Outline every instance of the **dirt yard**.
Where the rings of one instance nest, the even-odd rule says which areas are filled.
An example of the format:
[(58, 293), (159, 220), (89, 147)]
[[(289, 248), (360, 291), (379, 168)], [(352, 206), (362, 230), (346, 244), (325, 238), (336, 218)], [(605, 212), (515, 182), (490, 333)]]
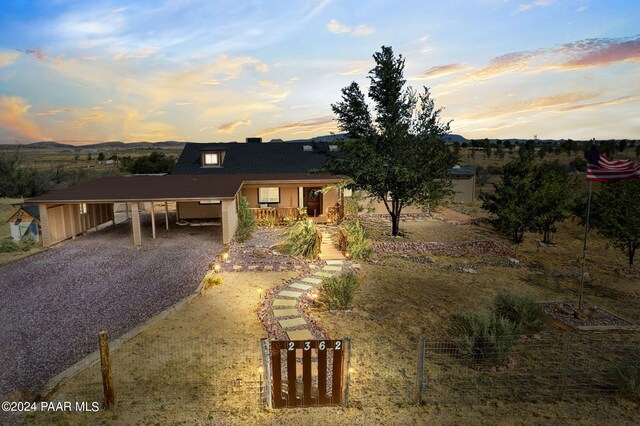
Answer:
[[(563, 332), (550, 326), (541, 336), (523, 340), (516, 353), (518, 363), (513, 371), (496, 377), (461, 367), (453, 360), (428, 359), (426, 406), (414, 406), (416, 339), (424, 334), (430, 342), (445, 334), (451, 312), (486, 310), (495, 294), (502, 289), (529, 295), (539, 301), (576, 299), (581, 231), (575, 222), (561, 224), (555, 247), (537, 247), (535, 235), (526, 235), (525, 242), (513, 256), (521, 262), (514, 266), (505, 258), (486, 257), (404, 256), (400, 253), (379, 256), (374, 263), (363, 263), (363, 282), (352, 311), (331, 313), (315, 307), (310, 312), (336, 338), (348, 336), (353, 342), (350, 408), (299, 409), (270, 412), (260, 407), (255, 398), (256, 371), (259, 364), (257, 341), (266, 335), (256, 315), (260, 289), (272, 288), (296, 273), (222, 273), (223, 284), (210, 289), (122, 347), (114, 356), (114, 376), (130, 378), (116, 390), (120, 402), (112, 413), (42, 414), (27, 418), (30, 424), (62, 423), (145, 424), (369, 424), (608, 424), (633, 425), (640, 419), (640, 404), (614, 394), (603, 394), (594, 378), (581, 394), (579, 386), (568, 395), (585, 395), (559, 400), (554, 388), (560, 379), (563, 353)], [(593, 233), (590, 242), (589, 264), (590, 280), (584, 295), (588, 301), (638, 324), (640, 320), (640, 300), (631, 295), (639, 290), (640, 273), (625, 269), (625, 256)], [(615, 357), (614, 348), (624, 347), (630, 335), (577, 333), (574, 344), (576, 359), (573, 382), (578, 383), (583, 372), (599, 375), (602, 366), (590, 361), (596, 356), (611, 364)], [(484, 225), (453, 225), (437, 218), (406, 221), (400, 227), (413, 230), (414, 241), (466, 241), (481, 237), (505, 241)], [(53, 397), (58, 400), (101, 400), (98, 367), (93, 367), (61, 388)], [(484, 400), (477, 395), (488, 389), (503, 397)], [(527, 396), (524, 390), (549, 389), (548, 395)], [(235, 363), (222, 353), (237, 350), (242, 356)], [(475, 273), (462, 272), (460, 266), (470, 266)], [(219, 378), (212, 377), (212, 369), (221, 370)], [(584, 342), (597, 342), (595, 347), (585, 346)]]

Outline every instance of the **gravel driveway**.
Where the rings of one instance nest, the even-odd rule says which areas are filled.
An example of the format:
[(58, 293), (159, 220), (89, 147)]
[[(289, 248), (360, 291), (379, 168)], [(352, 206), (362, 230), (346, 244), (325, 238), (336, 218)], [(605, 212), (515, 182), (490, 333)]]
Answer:
[(23, 400), (30, 397), (47, 381), (97, 348), (97, 332), (106, 330), (112, 340), (190, 294), (196, 289), (205, 273), (208, 265), (221, 248), (221, 227), (179, 227), (171, 220), (169, 232), (164, 229), (164, 220), (157, 220), (157, 239), (151, 240), (150, 219), (148, 215), (143, 227), (143, 241), (141, 250), (134, 249), (129, 223), (124, 223), (65, 242), (28, 258), (0, 267), (0, 400), (6, 400), (9, 396)]

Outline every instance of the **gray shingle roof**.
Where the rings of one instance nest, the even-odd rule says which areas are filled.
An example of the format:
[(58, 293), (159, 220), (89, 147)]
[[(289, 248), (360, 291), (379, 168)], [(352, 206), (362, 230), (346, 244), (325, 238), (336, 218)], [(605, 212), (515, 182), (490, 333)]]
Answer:
[[(322, 143), (305, 143), (272, 142), (268, 143), (187, 143), (173, 170), (172, 175), (195, 174), (209, 174), (213, 175), (228, 174), (293, 173), (306, 173), (323, 165), (326, 160), (324, 155), (303, 150), (303, 145), (316, 145)], [(205, 168), (201, 167), (201, 151), (226, 151), (222, 167), (211, 167)]]

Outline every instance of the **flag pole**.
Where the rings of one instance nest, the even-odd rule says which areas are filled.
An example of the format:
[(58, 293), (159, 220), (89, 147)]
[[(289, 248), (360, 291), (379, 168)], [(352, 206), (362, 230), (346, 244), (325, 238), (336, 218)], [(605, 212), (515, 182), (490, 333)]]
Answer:
[(585, 223), (585, 227), (583, 248), (582, 263), (582, 267), (580, 285), (579, 301), (578, 308), (578, 312), (582, 311), (583, 295), (585, 276), (586, 262), (587, 248), (587, 239), (589, 227), (590, 211), (591, 206), (592, 190), (592, 181), (588, 181), (588, 196), (586, 216)]

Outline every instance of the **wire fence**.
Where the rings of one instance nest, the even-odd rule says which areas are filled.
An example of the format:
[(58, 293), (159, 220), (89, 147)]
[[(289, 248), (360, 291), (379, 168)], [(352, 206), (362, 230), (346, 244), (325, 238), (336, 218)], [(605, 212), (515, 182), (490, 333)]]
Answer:
[[(374, 341), (352, 341), (347, 383), (349, 407), (401, 407), (422, 404), (446, 405), (464, 403), (471, 404), (573, 400), (578, 401), (588, 398), (605, 399), (625, 390), (620, 384), (622, 367), (637, 364), (640, 360), (640, 332), (579, 333), (552, 332), (529, 336), (511, 336), (499, 339), (473, 340), (448, 336), (426, 337), (422, 343), (409, 340), (398, 342), (381, 335)], [(238, 339), (241, 343), (211, 342), (203, 345), (179, 338), (169, 341), (149, 336), (125, 347), (112, 351), (111, 360), (117, 409), (127, 411), (144, 411), (237, 412), (252, 413), (267, 406), (261, 342)], [(102, 401), (103, 391), (100, 362), (65, 383), (57, 391), (54, 400)]]

